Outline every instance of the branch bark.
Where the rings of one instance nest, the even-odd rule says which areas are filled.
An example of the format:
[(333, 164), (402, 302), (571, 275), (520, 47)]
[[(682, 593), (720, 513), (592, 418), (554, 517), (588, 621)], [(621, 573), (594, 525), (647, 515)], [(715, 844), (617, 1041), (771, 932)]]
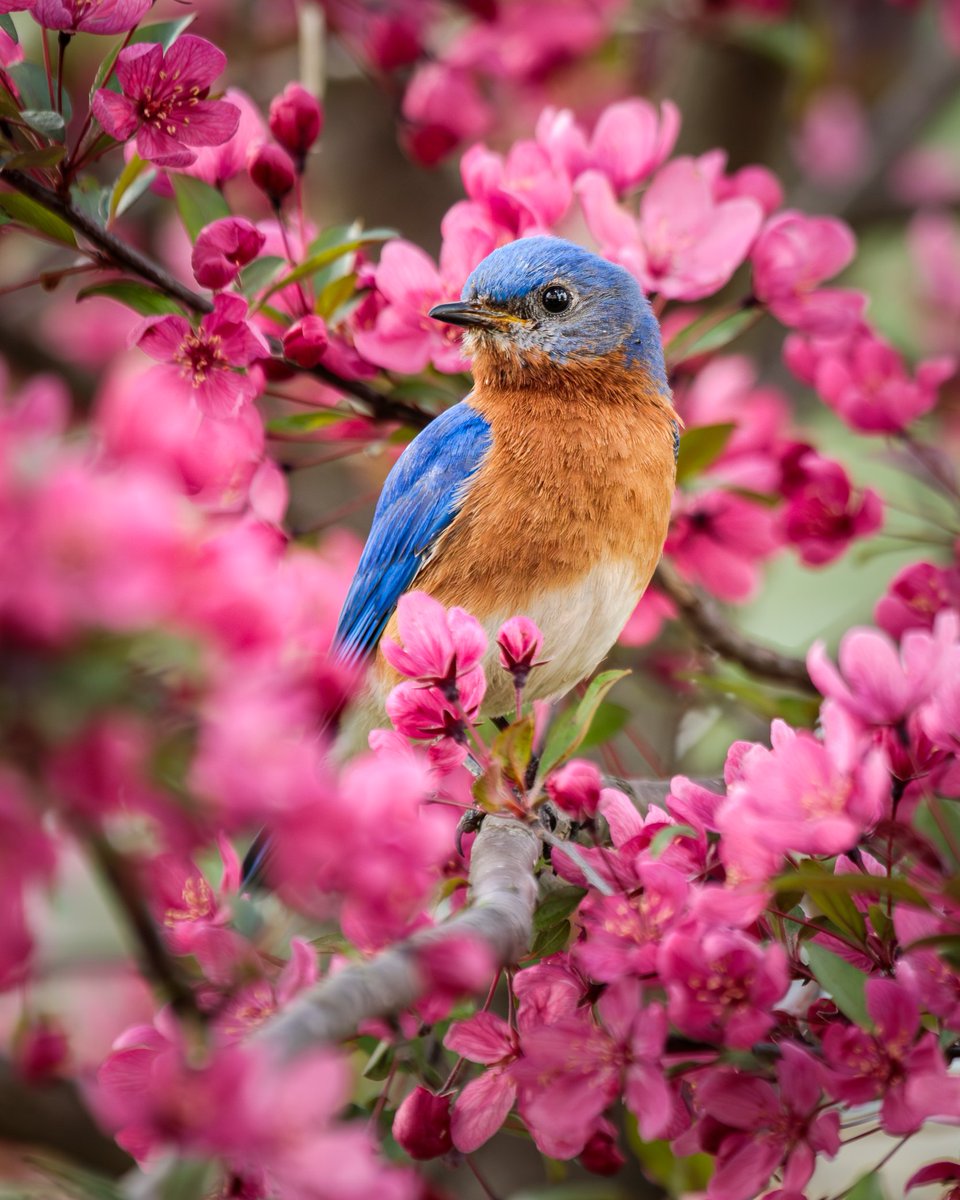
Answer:
[(353, 1035), (364, 1020), (395, 1015), (413, 1006), (430, 986), (417, 961), (423, 949), (440, 945), (455, 937), (471, 936), (486, 944), (501, 967), (515, 963), (529, 950), (537, 891), (534, 869), (540, 855), (540, 841), (533, 829), (513, 819), (487, 815), (472, 848), (470, 872), (470, 905), (439, 927), (419, 933), (391, 947), (366, 963), (353, 965), (329, 977), (296, 999), (256, 1035), (287, 1059), (319, 1043), (337, 1043)]
[(84, 1168), (115, 1178), (122, 1176), (135, 1166), (134, 1160), (98, 1127), (74, 1085), (63, 1079), (35, 1085), (22, 1079), (8, 1061), (0, 1059), (0, 1140), (26, 1146), (40, 1147), (53, 1152)]
[(786, 685), (811, 695), (818, 695), (811, 681), (804, 661), (758, 644), (745, 636), (728, 622), (717, 602), (686, 582), (670, 564), (661, 560), (653, 581), (674, 603), (683, 619), (704, 644), (722, 656), (741, 665), (753, 674), (769, 681)]

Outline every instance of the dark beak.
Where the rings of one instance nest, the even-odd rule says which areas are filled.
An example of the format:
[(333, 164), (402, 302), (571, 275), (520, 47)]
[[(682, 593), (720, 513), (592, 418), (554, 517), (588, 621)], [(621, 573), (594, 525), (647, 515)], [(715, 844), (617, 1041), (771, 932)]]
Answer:
[(470, 327), (501, 329), (512, 324), (526, 324), (523, 318), (508, 313), (487, 308), (475, 302), (467, 301), (439, 304), (432, 308), (428, 315), (432, 318), (455, 325)]

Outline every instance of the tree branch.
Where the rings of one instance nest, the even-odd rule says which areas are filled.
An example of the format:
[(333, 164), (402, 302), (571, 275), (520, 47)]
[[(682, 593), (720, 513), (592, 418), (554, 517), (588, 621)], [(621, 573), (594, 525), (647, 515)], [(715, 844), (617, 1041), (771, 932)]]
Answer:
[(802, 659), (783, 654), (750, 640), (728, 622), (716, 601), (687, 583), (669, 563), (661, 560), (653, 581), (674, 603), (683, 619), (706, 646), (726, 658), (739, 664), (755, 675), (773, 682), (786, 685), (812, 695), (818, 695), (810, 680), (805, 663)]
[(29, 1083), (20, 1077), (10, 1062), (0, 1059), (0, 1140), (21, 1145), (39, 1147), (56, 1153), (82, 1167), (117, 1179), (136, 1166), (132, 1158), (98, 1127), (74, 1085), (62, 1079), (40, 1084)]
[[(113, 266), (129, 272), (146, 281), (194, 313), (203, 315), (212, 311), (213, 305), (208, 297), (189, 288), (153, 260), (128, 244), (72, 204), (69, 198), (46, 187), (24, 172), (0, 169), (0, 178), (14, 189), (58, 216), (96, 249), (95, 258), (106, 266)], [(271, 349), (276, 358), (295, 371), (308, 374), (361, 402), (366, 408), (370, 417), (379, 421), (398, 421), (418, 429), (425, 427), (433, 417), (415, 405), (390, 397), (363, 381), (345, 378), (321, 364), (306, 371), (283, 357), (282, 345), (277, 338), (269, 338)]]
[(366, 963), (356, 964), (330, 976), (296, 999), (255, 1036), (289, 1058), (318, 1043), (337, 1043), (353, 1035), (361, 1023), (372, 1018), (392, 1016), (413, 1006), (430, 987), (418, 963), (419, 952), (459, 936), (473, 936), (488, 946), (499, 966), (516, 963), (529, 950), (537, 891), (534, 869), (541, 853), (537, 832), (516, 820), (487, 815), (472, 847), (470, 871), (470, 905), (437, 928), (426, 930), (392, 946)]

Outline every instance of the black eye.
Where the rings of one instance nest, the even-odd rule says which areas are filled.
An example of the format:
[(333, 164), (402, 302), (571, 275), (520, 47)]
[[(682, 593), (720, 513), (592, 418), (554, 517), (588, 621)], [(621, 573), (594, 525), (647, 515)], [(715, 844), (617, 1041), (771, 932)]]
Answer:
[(565, 287), (553, 285), (546, 288), (541, 295), (541, 300), (544, 307), (548, 312), (555, 314), (565, 311), (570, 305), (572, 297), (570, 293)]

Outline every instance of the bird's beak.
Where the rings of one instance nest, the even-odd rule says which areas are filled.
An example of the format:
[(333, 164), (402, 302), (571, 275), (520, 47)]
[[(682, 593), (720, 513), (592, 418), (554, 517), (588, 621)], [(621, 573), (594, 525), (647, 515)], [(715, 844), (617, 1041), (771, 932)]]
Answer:
[(460, 301), (437, 305), (430, 310), (428, 315), (432, 318), (448, 323), (461, 326), (495, 329), (502, 329), (511, 325), (526, 323), (524, 319), (504, 311), (491, 309), (472, 301)]

